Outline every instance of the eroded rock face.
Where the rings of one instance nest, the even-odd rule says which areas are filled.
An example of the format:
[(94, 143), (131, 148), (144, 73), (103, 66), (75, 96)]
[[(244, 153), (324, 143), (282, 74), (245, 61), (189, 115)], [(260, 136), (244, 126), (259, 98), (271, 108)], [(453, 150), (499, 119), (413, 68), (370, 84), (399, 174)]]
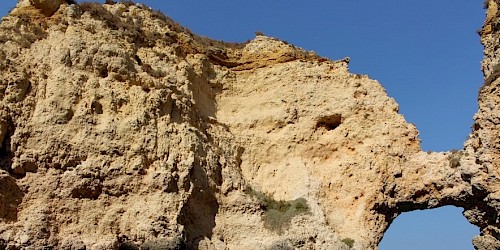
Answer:
[[(20, 10), (3, 21), (0, 29), (6, 40), (2, 41), (1, 85), (2, 157), (1, 168), (9, 173), (9, 177), (24, 196), (22, 205), (11, 201), (8, 206), (17, 205), (18, 215), (1, 217), (0, 235), (9, 245), (21, 247), (38, 247), (45, 246), (77, 248), (82, 245), (90, 249), (109, 249), (125, 244), (136, 244), (167, 241), (180, 238), (191, 246), (210, 234), (220, 201), (218, 197), (242, 186), (238, 165), (240, 150), (225, 127), (213, 121), (197, 109), (214, 106), (213, 91), (219, 80), (210, 78), (211, 65), (187, 56), (166, 39), (158, 41), (161, 50), (153, 44), (157, 40), (152, 34), (166, 34), (175, 28), (168, 28), (169, 21), (152, 18), (153, 13), (134, 6), (117, 5), (107, 9), (98, 4), (89, 4), (87, 9), (74, 5), (61, 5), (61, 16), (34, 20)], [(51, 31), (42, 29), (17, 33), (17, 21), (27, 26), (48, 25)], [(118, 33), (110, 32), (108, 25), (131, 25)], [(139, 24), (131, 18), (148, 15), (147, 20)], [(129, 23), (119, 23), (120, 16), (131, 19)], [(137, 28), (142, 25), (149, 27), (142, 32)]]
[(45, 15), (50, 16), (58, 10), (61, 4), (66, 3), (66, 1), (64, 0), (29, 0), (32, 5), (36, 8), (41, 10)]
[(480, 249), (498, 249), (500, 245), (500, 228), (499, 224), (500, 198), (500, 112), (500, 51), (498, 47), (498, 43), (500, 36), (499, 23), (500, 25), (500, 18), (499, 1), (490, 0), (488, 4), (486, 21), (481, 31), (481, 41), (484, 46), (484, 57), (482, 65), (485, 81), (479, 93), (479, 109), (474, 118), (473, 132), (471, 134), (465, 145), (466, 150), (473, 152), (476, 164), (478, 164), (479, 169), (472, 179), (473, 190), (479, 202), (474, 204), (470, 209), (464, 212), (469, 221), (478, 222), (473, 224), (480, 225), (481, 231), (481, 235), (474, 239), (474, 244)]
[(20, 189), (16, 183), (15, 179), (9, 175), (3, 170), (0, 174), (0, 186), (2, 187), (0, 191), (0, 218), (6, 221), (13, 221), (17, 220), (17, 208), (20, 203), (22, 199), (23, 193)]
[[(136, 4), (57, 4), (57, 15), (32, 15), (33, 5), (22, 3), (0, 24), (0, 139), (0, 247), (27, 248), (50, 247), (66, 249), (116, 249), (120, 248), (167, 249), (375, 249), (391, 221), (402, 212), (448, 205), (465, 207), (468, 220), (482, 229), (482, 235), (473, 240), (478, 249), (489, 249), (498, 244), (497, 232), (498, 152), (498, 83), (490, 66), (496, 59), (497, 31), (483, 32), (482, 40), (486, 48), (484, 65), (487, 82), (480, 93), (480, 106), (473, 132), (464, 149), (457, 152), (429, 153), (421, 152), (417, 129), (400, 116), (396, 102), (388, 97), (379, 82), (348, 72), (348, 60), (332, 61), (273, 38), (259, 36), (245, 44), (230, 44), (198, 37), (161, 14)], [(307, 211), (287, 217), (269, 211), (273, 200), (294, 201), (307, 200)], [(286, 213), (305, 209), (303, 203), (275, 202)], [(486, 25), (497, 22), (496, 2), (491, 2)], [(294, 210), (287, 210), (287, 204), (301, 204)]]

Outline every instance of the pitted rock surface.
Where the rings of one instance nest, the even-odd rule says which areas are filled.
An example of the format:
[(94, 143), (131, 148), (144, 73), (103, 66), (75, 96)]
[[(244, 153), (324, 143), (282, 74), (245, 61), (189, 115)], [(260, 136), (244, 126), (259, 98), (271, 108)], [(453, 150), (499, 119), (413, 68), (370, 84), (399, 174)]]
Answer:
[[(23, 0), (0, 24), (0, 199), (0, 248), (31, 249), (50, 247), (57, 249), (285, 249), (375, 249), (390, 223), (402, 212), (448, 205), (464, 207), (467, 220), (481, 228), (481, 235), (472, 240), (477, 249), (495, 249), (499, 244), (498, 214), (500, 210), (499, 167), (500, 155), (498, 45), (500, 21), (497, 1), (490, 0), (481, 38), (486, 50), (483, 65), (485, 83), (481, 90), (473, 130), (463, 149), (455, 152), (421, 152), (417, 129), (399, 114), (397, 104), (377, 81), (349, 72), (348, 59), (333, 61), (274, 38), (259, 35), (245, 44), (224, 43), (197, 36), (162, 14), (139, 4), (123, 3), (96, 4), (61, 1)], [(266, 225), (266, 206), (256, 193), (280, 201), (306, 199), (308, 212), (295, 215), (281, 231)]]

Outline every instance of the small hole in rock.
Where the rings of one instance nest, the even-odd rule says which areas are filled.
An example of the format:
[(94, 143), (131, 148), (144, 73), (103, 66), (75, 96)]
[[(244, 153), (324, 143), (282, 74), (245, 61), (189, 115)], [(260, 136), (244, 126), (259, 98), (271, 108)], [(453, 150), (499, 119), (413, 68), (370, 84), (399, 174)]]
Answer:
[(99, 114), (103, 114), (103, 108), (102, 104), (98, 103), (100, 102), (94, 101), (91, 106), (91, 109), (93, 113)]
[(135, 55), (134, 58), (138, 64), (138, 65), (142, 65), (143, 64), (142, 61), (138, 55)]
[(74, 115), (74, 111), (72, 109), (68, 109), (66, 115), (65, 114), (66, 121), (70, 121), (73, 117)]
[(99, 73), (102, 78), (104, 78), (108, 77), (108, 70), (109, 69), (105, 68), (101, 70), (100, 73)]
[(339, 126), (341, 125), (342, 119), (341, 115), (339, 114), (335, 114), (329, 116), (321, 117), (317, 120), (316, 129), (322, 128), (326, 128), (328, 131), (333, 130)]
[(143, 86), (141, 87), (144, 92), (148, 93), (152, 90), (150, 88)]

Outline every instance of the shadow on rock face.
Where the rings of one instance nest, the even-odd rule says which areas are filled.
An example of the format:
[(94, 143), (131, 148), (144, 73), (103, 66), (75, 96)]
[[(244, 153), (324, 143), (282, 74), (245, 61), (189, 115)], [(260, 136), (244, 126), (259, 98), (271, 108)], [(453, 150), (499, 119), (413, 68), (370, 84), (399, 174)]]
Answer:
[(143, 244), (140, 249), (147, 250), (182, 250), (186, 249), (185, 243), (184, 243), (183, 239), (173, 237), (175, 238), (169, 239), (159, 239), (148, 241)]
[(17, 207), (21, 202), (24, 195), (17, 184), (14, 178), (4, 172), (0, 172), (0, 221), (4, 220), (5, 221), (17, 221)]
[(219, 206), (214, 193), (210, 188), (207, 175), (204, 169), (196, 163), (192, 170), (192, 174), (194, 177), (194, 189), (188, 201), (181, 210), (180, 224), (184, 225), (187, 249), (198, 249), (199, 242), (205, 238), (211, 238), (213, 229), (215, 226), (215, 219)]
[[(6, 172), (11, 170), (14, 154), (11, 147), (11, 138), (14, 133), (15, 129), (12, 122), (10, 118), (3, 119), (7, 121), (0, 122), (0, 171), (5, 170)], [(3, 174), (4, 173), (0, 172), (0, 176), (4, 177)]]

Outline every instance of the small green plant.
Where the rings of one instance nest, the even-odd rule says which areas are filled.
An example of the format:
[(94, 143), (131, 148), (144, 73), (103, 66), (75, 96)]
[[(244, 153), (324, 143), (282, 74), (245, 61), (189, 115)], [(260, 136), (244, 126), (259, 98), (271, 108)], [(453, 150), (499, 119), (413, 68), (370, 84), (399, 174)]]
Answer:
[(349, 238), (345, 238), (340, 241), (342, 242), (351, 248), (354, 246), (354, 242), (355, 242), (353, 239)]
[(269, 195), (256, 191), (249, 187), (246, 191), (247, 194), (255, 198), (259, 203), (261, 207), (264, 211), (263, 218), (264, 225), (266, 228), (279, 233), (282, 234), (284, 230), (288, 228), (290, 225), (292, 218), (297, 215), (309, 212), (309, 207), (307, 204), (307, 200), (303, 198), (299, 198), (292, 201), (285, 201), (281, 200), (277, 201)]
[(264, 33), (260, 31), (256, 31), (255, 34), (255, 36), (264, 36)]
[(136, 2), (129, 0), (121, 0), (120, 3), (122, 3), (126, 5), (128, 7), (136, 4), (134, 3)]
[(460, 166), (460, 163), (463, 152), (458, 150), (452, 150), (450, 154), (448, 156), (449, 163), (451, 168), (456, 168)]
[(489, 5), (489, 0), (484, 0), (483, 3), (483, 7), (484, 9), (488, 9)]

